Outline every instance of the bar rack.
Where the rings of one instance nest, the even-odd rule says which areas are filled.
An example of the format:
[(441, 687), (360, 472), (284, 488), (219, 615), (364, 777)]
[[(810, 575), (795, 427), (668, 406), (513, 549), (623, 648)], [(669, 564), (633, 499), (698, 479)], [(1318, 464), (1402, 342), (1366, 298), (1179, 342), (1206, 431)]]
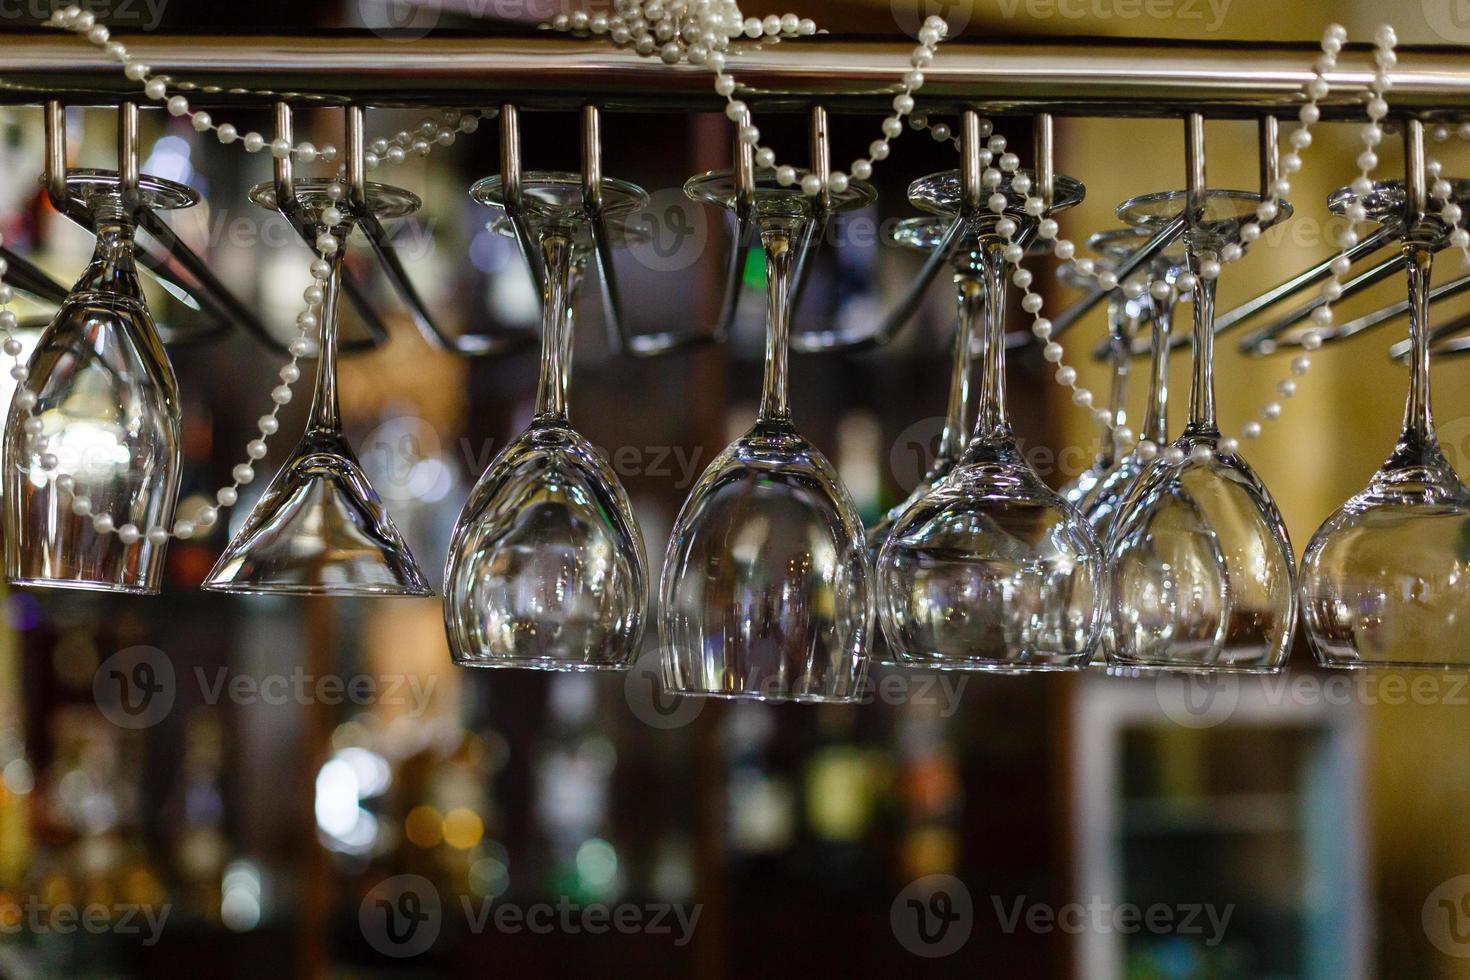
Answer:
[[(360, 135), (364, 110), (379, 107), (491, 107), (499, 114), (506, 173), (512, 184), (521, 164), (515, 114), (524, 110), (576, 110), (582, 114), (585, 189), (596, 207), (601, 114), (651, 110), (720, 110), (724, 100), (712, 91), (708, 69), (667, 65), (606, 42), (541, 30), (498, 30), (481, 34), (439, 32), (413, 41), (366, 31), (316, 31), (298, 35), (119, 35), (133, 56), (187, 85), (172, 84), (196, 106), (346, 107), (349, 127)], [(1260, 125), (1263, 190), (1277, 174), (1272, 146), (1280, 116), (1294, 117), (1318, 52), (1314, 43), (1181, 42), (1135, 39), (951, 40), (926, 70), (921, 104), (926, 112), (1036, 117), (1039, 135), (1049, 136), (1053, 116), (1254, 118)], [(738, 96), (757, 112), (807, 113), (813, 122), (813, 169), (826, 168), (826, 113), (885, 113), (913, 49), (908, 38), (821, 35), (793, 40), (738, 41), (729, 56)], [(48, 104), (48, 123), (58, 104), (118, 106), (138, 97), (137, 89), (100, 50), (50, 30), (0, 31), (0, 105)], [(1394, 111), (1419, 124), (1470, 118), (1470, 61), (1462, 47), (1401, 45), (1393, 72)], [(604, 235), (599, 234), (598, 256), (614, 340), (631, 355), (649, 356), (724, 337), (733, 316), (741, 257), (750, 244), (745, 233), (734, 242), (724, 301), (716, 325), (680, 335), (635, 335), (623, 326)], [(530, 346), (527, 338), (446, 338), (376, 228), (368, 228), (379, 259), (427, 340), (471, 356), (514, 352)], [(942, 247), (893, 312), (867, 334), (798, 334), (792, 346), (812, 351), (873, 348), (887, 343), (917, 307), (922, 289), (944, 264)], [(1375, 68), (1369, 45), (1349, 45), (1327, 77), (1332, 93), (1319, 103), (1325, 118), (1359, 118)], [(1222, 331), (1319, 282), (1321, 267), (1304, 271), (1220, 318)], [(1183, 215), (1119, 265), (1120, 280), (1141, 268), (1184, 229)], [(207, 308), (235, 313), (238, 303), (197, 274), (190, 256), (182, 257)], [(1059, 335), (1106, 296), (1095, 288), (1054, 320)], [(1038, 167), (1049, 173), (1052, 161), (1039, 153), (1048, 138), (1038, 141)], [(737, 157), (737, 172), (750, 164)]]

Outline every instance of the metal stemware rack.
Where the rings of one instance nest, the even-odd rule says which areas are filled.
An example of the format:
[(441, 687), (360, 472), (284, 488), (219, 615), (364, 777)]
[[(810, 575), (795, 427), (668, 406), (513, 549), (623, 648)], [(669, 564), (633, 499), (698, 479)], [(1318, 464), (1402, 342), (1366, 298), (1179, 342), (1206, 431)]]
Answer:
[[(365, 203), (364, 118), (373, 107), (496, 108), (507, 212), (538, 287), (543, 276), (521, 206), (522, 156), (519, 121), (522, 110), (580, 111), (583, 199), (590, 214), (604, 307), (616, 344), (629, 355), (647, 357), (724, 339), (735, 316), (746, 252), (754, 247), (752, 147), (736, 142), (737, 234), (725, 277), (724, 298), (714, 324), (649, 334), (634, 329), (621, 314), (609, 233), (600, 208), (602, 116), (650, 110), (722, 110), (707, 69), (670, 65), (592, 40), (540, 31), (399, 39), (360, 31), (281, 36), (123, 35), (131, 55), (175, 79), (196, 108), (275, 105), (275, 137), (292, 139), (292, 107), (344, 109), (347, 197), (389, 281), (429, 343), (470, 357), (520, 352), (537, 342), (531, 334), (453, 336), (440, 327)], [(1034, 121), (1036, 182), (1043, 200), (1050, 204), (1054, 116), (1174, 117), (1186, 120), (1186, 184), (1196, 194), (1204, 189), (1203, 117), (1258, 120), (1263, 195), (1276, 178), (1278, 117), (1296, 115), (1318, 51), (1312, 44), (1194, 43), (1080, 38), (1063, 41), (949, 41), (924, 73), (923, 111), (959, 114), (960, 168), (965, 205), (894, 309), (868, 330), (797, 334), (791, 344), (808, 352), (881, 347), (900, 332), (984, 205), (979, 117), (1031, 116)], [(908, 39), (819, 36), (792, 41), (741, 42), (729, 60), (739, 96), (754, 112), (805, 113), (810, 117), (811, 170), (824, 178), (829, 169), (828, 112), (885, 114), (914, 47)], [(119, 171), (125, 184), (137, 181), (137, 87), (97, 48), (52, 31), (0, 32), (0, 104), (45, 106), (45, 186), (56, 209), (85, 226), (88, 217), (69, 204), (65, 183), (65, 105), (116, 106), (119, 110)], [(1399, 47), (1391, 100), (1409, 149), (1405, 158), (1422, 160), (1424, 125), (1470, 116), (1470, 62), (1463, 48)], [(279, 345), (245, 302), (234, 296), (162, 219), (144, 209), (138, 219), (157, 245), (140, 257), (151, 273), (189, 296), (221, 326), (236, 325), (273, 348)], [(1332, 93), (1320, 103), (1324, 118), (1361, 118), (1375, 68), (1370, 47), (1349, 46), (1327, 77)], [(1216, 319), (1219, 333), (1328, 278), (1327, 261), (1304, 270)], [(20, 256), (1, 248), (13, 286), (49, 302), (60, 302), (68, 290)], [(1307, 321), (1316, 299), (1248, 334), (1240, 346), (1259, 355), (1292, 343), (1290, 328)], [(1116, 266), (1120, 282), (1148, 264), (1182, 233), (1189, 219), (1183, 213)], [(283, 213), (301, 234), (290, 158), (274, 160), (274, 178)], [(368, 326), (367, 346), (382, 342), (388, 334), (360, 284), (347, 277), (346, 293)], [(1325, 332), (1325, 342), (1353, 335), (1404, 312), (1402, 301)], [(1053, 320), (1059, 335), (1107, 296), (1096, 286)], [(1345, 296), (1394, 274), (1403, 260), (1395, 255), (1344, 283)], [(1354, 264), (1393, 243), (1396, 229), (1386, 224), (1348, 251)], [(820, 201), (794, 273), (798, 291), (827, 215)], [(1446, 353), (1470, 348), (1448, 336), (1470, 327), (1469, 316), (1435, 329)], [(1435, 299), (1470, 289), (1470, 276), (1437, 286)], [(1424, 194), (1422, 172), (1405, 180), (1411, 196)], [(1423, 215), (1422, 198), (1409, 209)]]

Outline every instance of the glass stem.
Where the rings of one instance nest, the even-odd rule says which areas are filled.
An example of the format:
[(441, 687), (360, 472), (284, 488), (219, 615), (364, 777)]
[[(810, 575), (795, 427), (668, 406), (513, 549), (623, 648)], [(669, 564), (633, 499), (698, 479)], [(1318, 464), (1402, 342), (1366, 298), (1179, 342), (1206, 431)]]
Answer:
[(1127, 315), (1125, 306), (1121, 303), (1109, 303), (1109, 343), (1113, 372), (1110, 385), (1108, 404), (1109, 421), (1105, 427), (1104, 436), (1096, 460), (1098, 466), (1105, 469), (1111, 467), (1117, 456), (1116, 428), (1122, 424), (1129, 369), (1131, 339), (1136, 322)]
[(320, 326), (318, 363), (314, 394), (310, 414), (309, 429), (337, 433), (341, 427), (336, 368), (339, 328), (339, 305), (345, 248), (340, 240), (338, 249), (325, 258), (329, 266), (329, 273), (323, 284), (323, 296), (319, 313)]
[(968, 270), (956, 272), (954, 280), (957, 289), (958, 317), (953, 346), (950, 384), (945, 423), (937, 453), (939, 460), (958, 458), (968, 434), (967, 421), (973, 338), (983, 315), (985, 288), (984, 279)]
[(1198, 436), (1218, 436), (1213, 370), (1214, 323), (1216, 281), (1199, 275), (1200, 254), (1191, 248), (1188, 254), (1189, 265), (1196, 278), (1193, 306), (1193, 377), (1190, 399), (1190, 412), (1187, 434)]
[(1006, 408), (1005, 373), (1005, 316), (1006, 310), (1005, 273), (1006, 265), (1000, 252), (1002, 246), (986, 242), (984, 261), (985, 291), (984, 299), (985, 327), (980, 394), (975, 431), (975, 439), (987, 442), (1009, 441), (1013, 435)]
[(1414, 451), (1433, 445), (1436, 439), (1431, 407), (1429, 366), (1430, 352), (1428, 304), (1433, 253), (1422, 242), (1408, 241), (1404, 247), (1408, 285), (1410, 349), (1410, 383), (1405, 412), (1402, 444)]
[(1168, 439), (1168, 363), (1170, 350), (1172, 319), (1175, 303), (1171, 295), (1170, 299), (1154, 302), (1153, 318), (1150, 389), (1141, 438), (1150, 440), (1160, 447), (1164, 446)]
[(773, 222), (761, 228), (761, 237), (766, 263), (768, 302), (768, 323), (762, 395), (759, 411), (759, 421), (784, 421), (790, 418), (789, 402), (788, 351), (790, 307), (790, 289), (795, 237), (793, 229), (784, 224)]
[(542, 236), (541, 246), (545, 271), (542, 308), (543, 315), (541, 360), (535, 416), (539, 420), (545, 419), (566, 420), (568, 411), (568, 394), (572, 354), (573, 320), (572, 298), (576, 287), (573, 257), (573, 244), (567, 235), (550, 231)]

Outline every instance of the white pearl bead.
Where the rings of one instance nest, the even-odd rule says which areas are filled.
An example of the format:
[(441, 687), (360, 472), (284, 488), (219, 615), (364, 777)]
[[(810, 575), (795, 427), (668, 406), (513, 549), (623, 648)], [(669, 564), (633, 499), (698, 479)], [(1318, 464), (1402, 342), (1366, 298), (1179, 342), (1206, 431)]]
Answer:
[(216, 136), (219, 142), (226, 145), (233, 143), (238, 139), (238, 133), (236, 128), (233, 124), (225, 123), (217, 127), (216, 132)]
[(776, 179), (778, 184), (782, 186), (790, 186), (796, 182), (797, 178), (795, 168), (789, 165), (782, 165), (776, 169)]
[(179, 521), (175, 523), (173, 534), (180, 539), (187, 539), (193, 536), (196, 528), (194, 523), (189, 521)]
[(247, 132), (243, 139), (244, 150), (249, 153), (255, 153), (260, 151), (265, 145), (265, 140), (259, 133), (253, 132)]
[(1064, 351), (1061, 345), (1054, 342), (1049, 342), (1043, 349), (1043, 356), (1046, 361), (1053, 363), (1059, 363), (1064, 355)]
[(1051, 336), (1053, 328), (1053, 324), (1050, 319), (1042, 317), (1038, 317), (1032, 325), (1032, 333), (1039, 339), (1046, 340)]
[(290, 388), (284, 385), (274, 387), (271, 393), (271, 398), (274, 403), (281, 405), (288, 404), (292, 398), (292, 392)]
[(1238, 440), (1232, 437), (1223, 437), (1218, 444), (1218, 448), (1221, 453), (1227, 455), (1233, 455), (1237, 453), (1239, 448)]
[(1201, 443), (1191, 447), (1189, 454), (1191, 460), (1196, 463), (1201, 464), (1206, 463), (1212, 460), (1214, 455), (1213, 449), (1210, 445)]
[(194, 129), (199, 132), (206, 132), (212, 127), (212, 118), (207, 112), (199, 111), (193, 114), (191, 118), (191, 124)]
[(110, 515), (105, 514), (94, 517), (93, 522), (93, 528), (96, 533), (105, 535), (111, 533), (114, 529), (114, 523), (113, 519)]
[(815, 174), (808, 173), (801, 178), (800, 187), (803, 194), (807, 196), (814, 196), (820, 193), (822, 189), (822, 179)]
[(775, 165), (776, 161), (776, 155), (774, 149), (767, 147), (760, 147), (755, 154), (755, 162), (758, 167), (765, 169), (769, 169)]
[(232, 470), (232, 476), (235, 481), (240, 484), (248, 484), (252, 482), (255, 476), (255, 471), (250, 465), (241, 463), (235, 466)]
[(218, 515), (217, 508), (207, 506), (202, 508), (196, 513), (195, 524), (199, 527), (208, 527), (216, 522)]
[(233, 506), (238, 500), (238, 492), (232, 487), (221, 487), (215, 495), (220, 506), (227, 507)]
[(167, 104), (168, 111), (174, 116), (183, 116), (189, 112), (189, 104), (187, 99), (183, 96), (176, 95), (168, 99)]
[(1055, 374), (1055, 379), (1058, 384), (1064, 387), (1069, 387), (1076, 382), (1076, 373), (1075, 369), (1069, 366), (1063, 366), (1058, 368)]
[(146, 537), (149, 544), (156, 547), (164, 545), (168, 540), (169, 536), (169, 532), (163, 528), (159, 527), (154, 527), (148, 531)]
[(1183, 462), (1185, 456), (1183, 450), (1176, 446), (1171, 445), (1162, 451), (1161, 456), (1165, 462), (1171, 465), (1177, 465)]
[(1043, 305), (1043, 298), (1041, 294), (1033, 292), (1029, 292), (1024, 295), (1021, 301), (1021, 305), (1023, 310), (1028, 313), (1034, 314), (1040, 311)]
[(852, 177), (861, 180), (865, 180), (871, 177), (872, 173), (872, 166), (870, 162), (864, 159), (854, 160), (849, 169)]
[(71, 506), (72, 512), (79, 517), (85, 517), (89, 515), (92, 507), (90, 499), (84, 495), (73, 496)]
[(1305, 375), (1310, 370), (1310, 358), (1303, 355), (1298, 355), (1291, 363), (1291, 372), (1298, 375)]
[(1091, 407), (1093, 400), (1093, 394), (1089, 389), (1083, 388), (1074, 390), (1072, 399), (1074, 403), (1080, 407)]
[(126, 545), (131, 545), (136, 543), (141, 536), (139, 529), (133, 524), (129, 523), (124, 525), (117, 529), (117, 533), (120, 541)]

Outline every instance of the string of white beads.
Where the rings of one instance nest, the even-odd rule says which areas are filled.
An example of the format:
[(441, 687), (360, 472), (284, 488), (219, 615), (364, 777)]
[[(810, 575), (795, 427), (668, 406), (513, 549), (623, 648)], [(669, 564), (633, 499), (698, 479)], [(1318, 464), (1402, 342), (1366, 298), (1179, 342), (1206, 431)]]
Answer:
[[(938, 45), (945, 39), (949, 25), (938, 15), (928, 17), (918, 33), (918, 40), (891, 104), (892, 111), (880, 124), (881, 135), (869, 145), (867, 154), (852, 161), (847, 170), (832, 170), (825, 180), (807, 170), (778, 163), (774, 148), (760, 144), (760, 130), (750, 119), (747, 103), (736, 97), (737, 80), (726, 70), (729, 58), (741, 51), (731, 43), (741, 38), (768, 43), (819, 33), (814, 22), (791, 13), (745, 18), (733, 0), (616, 0), (613, 14), (562, 13), (540, 26), (544, 29), (608, 38), (618, 48), (630, 48), (644, 57), (658, 56), (666, 65), (683, 63), (712, 69), (714, 91), (726, 100), (725, 116), (738, 126), (737, 139), (753, 147), (756, 166), (775, 170), (779, 184), (798, 187), (810, 197), (823, 192), (843, 193), (852, 179), (869, 180), (875, 164), (891, 155), (891, 142), (903, 133), (905, 119), (915, 111), (915, 96), (925, 83), (924, 70), (934, 61)], [(937, 141), (954, 139), (948, 127), (941, 123), (929, 129)]]

